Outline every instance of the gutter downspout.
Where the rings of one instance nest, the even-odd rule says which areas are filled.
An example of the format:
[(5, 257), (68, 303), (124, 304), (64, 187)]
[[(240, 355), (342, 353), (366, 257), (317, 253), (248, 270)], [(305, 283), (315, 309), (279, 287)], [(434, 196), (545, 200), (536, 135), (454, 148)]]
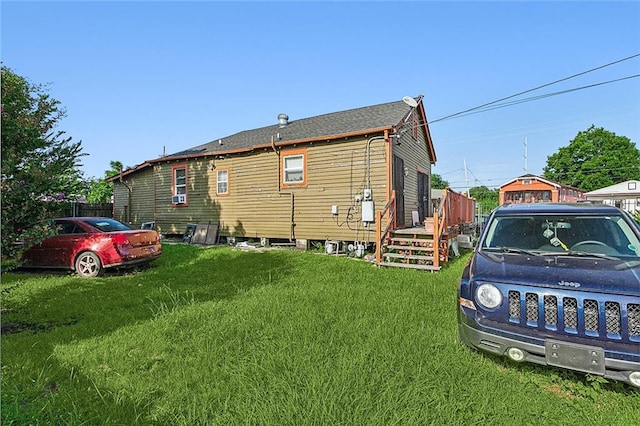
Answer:
[(388, 130), (384, 130), (385, 151), (387, 163), (386, 166), (386, 181), (387, 191), (385, 199), (385, 203), (388, 203), (391, 198), (392, 190), (393, 190), (392, 185), (392, 180), (391, 176), (392, 176), (391, 170), (392, 164), (392, 145)]

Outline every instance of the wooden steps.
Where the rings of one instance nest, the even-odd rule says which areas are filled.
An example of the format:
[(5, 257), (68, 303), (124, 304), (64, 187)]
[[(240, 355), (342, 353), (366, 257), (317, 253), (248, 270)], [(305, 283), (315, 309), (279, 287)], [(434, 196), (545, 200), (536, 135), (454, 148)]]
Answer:
[(411, 264), (412, 263), (387, 262), (383, 262), (378, 266), (390, 267), (409, 268), (413, 269), (417, 269), (433, 271), (439, 271), (441, 267), (436, 267), (433, 265)]
[(385, 241), (383, 245), (382, 260), (377, 266), (407, 268), (434, 271), (440, 270), (440, 266), (434, 266), (434, 244), (433, 235), (425, 234), (417, 234), (409, 236), (400, 232), (398, 233), (392, 233)]

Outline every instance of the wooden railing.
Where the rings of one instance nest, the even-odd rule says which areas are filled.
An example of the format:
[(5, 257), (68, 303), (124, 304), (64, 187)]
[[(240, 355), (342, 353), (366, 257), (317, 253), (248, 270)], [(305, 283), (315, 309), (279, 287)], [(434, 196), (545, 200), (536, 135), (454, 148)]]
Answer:
[(440, 265), (440, 241), (443, 227), (441, 221), (441, 217), (437, 210), (432, 217), (434, 222), (433, 227), (433, 264), (437, 269)]
[[(442, 190), (442, 197), (438, 206), (433, 215), (433, 229), (431, 229), (431, 219), (426, 219), (425, 224), (428, 233), (433, 235), (433, 266), (439, 269), (441, 262), (448, 262), (448, 239), (451, 235), (455, 235), (463, 223), (473, 221), (474, 208), (475, 200), (447, 188)], [(375, 260), (376, 264), (380, 264), (383, 256), (382, 248), (391, 231), (396, 230), (396, 192), (392, 191), (391, 196), (383, 210), (376, 212), (376, 249)]]
[[(382, 259), (382, 245), (391, 230), (395, 229), (396, 215), (396, 195), (395, 190), (392, 190), (390, 198), (383, 210), (376, 212), (376, 264), (380, 263)], [(386, 222), (383, 230), (383, 218), (386, 218)]]
[(442, 197), (438, 207), (434, 214), (434, 266), (439, 266), (441, 255), (446, 262), (448, 258), (448, 243), (445, 245), (446, 240), (443, 239), (444, 233), (452, 230), (459, 229), (463, 223), (469, 223), (473, 222), (475, 207), (475, 200), (461, 193), (457, 193), (449, 188), (442, 189)]

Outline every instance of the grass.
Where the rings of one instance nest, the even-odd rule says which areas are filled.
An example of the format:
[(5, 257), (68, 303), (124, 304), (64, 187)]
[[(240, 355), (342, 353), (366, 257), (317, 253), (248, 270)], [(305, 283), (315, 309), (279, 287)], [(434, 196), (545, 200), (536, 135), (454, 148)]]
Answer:
[(2, 327), (2, 351), (2, 424), (111, 425), (304, 425), (565, 424), (569, 423), (621, 425), (640, 424), (640, 390), (600, 378), (529, 365), (514, 365), (507, 360), (470, 351), (457, 342), (455, 288), (468, 254), (436, 273), (374, 268), (366, 262), (331, 256), (282, 250), (241, 252), (228, 248), (201, 249), (191, 246), (167, 245), (162, 258), (145, 270), (88, 280), (69, 275), (4, 274), (2, 278)]

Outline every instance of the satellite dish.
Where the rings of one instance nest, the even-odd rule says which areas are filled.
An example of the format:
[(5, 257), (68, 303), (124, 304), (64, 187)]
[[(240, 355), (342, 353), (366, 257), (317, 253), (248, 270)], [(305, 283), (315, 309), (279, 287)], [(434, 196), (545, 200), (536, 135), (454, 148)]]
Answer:
[(408, 105), (413, 108), (415, 108), (418, 104), (416, 100), (412, 97), (408, 96), (404, 96), (402, 100)]

